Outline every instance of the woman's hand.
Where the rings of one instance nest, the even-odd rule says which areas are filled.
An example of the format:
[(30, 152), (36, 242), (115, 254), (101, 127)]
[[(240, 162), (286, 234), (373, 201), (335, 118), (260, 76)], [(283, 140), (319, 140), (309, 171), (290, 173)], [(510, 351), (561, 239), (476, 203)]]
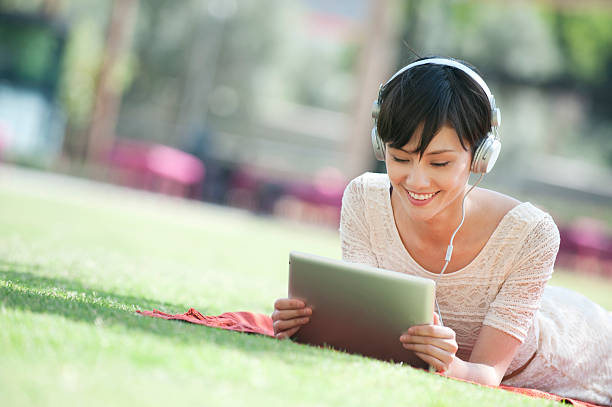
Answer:
[(277, 339), (281, 339), (288, 338), (295, 334), (300, 328), (304, 324), (308, 323), (312, 314), (312, 309), (305, 306), (305, 303), (299, 300), (295, 299), (282, 298), (275, 301), (274, 307), (275, 309), (271, 316), (273, 322), (274, 334)]
[(454, 331), (450, 328), (440, 325), (438, 314), (434, 313), (434, 323), (426, 325), (416, 325), (411, 327), (400, 337), (400, 341), (405, 349), (414, 351), (417, 356), (432, 366), (439, 372), (447, 372), (455, 359), (455, 354), (458, 349)]

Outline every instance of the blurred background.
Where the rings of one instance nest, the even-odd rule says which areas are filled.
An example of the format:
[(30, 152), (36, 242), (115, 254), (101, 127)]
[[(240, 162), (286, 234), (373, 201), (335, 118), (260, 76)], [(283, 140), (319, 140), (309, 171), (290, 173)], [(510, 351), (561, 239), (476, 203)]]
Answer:
[(8, 165), (75, 176), (220, 205), (232, 206), (258, 213), (337, 229), (343, 189), (350, 179), (366, 171), (385, 171), (374, 159), (370, 144), (371, 106), (379, 87), (395, 70), (421, 56), (435, 55), (452, 56), (476, 65), (491, 88), (502, 111), (503, 152), (494, 171), (484, 180), (484, 185), (541, 206), (553, 215), (563, 236), (557, 267), (612, 278), (612, 2), (603, 0), (477, 1), (405, 0), (63, 0), (0, 0), (0, 160)]

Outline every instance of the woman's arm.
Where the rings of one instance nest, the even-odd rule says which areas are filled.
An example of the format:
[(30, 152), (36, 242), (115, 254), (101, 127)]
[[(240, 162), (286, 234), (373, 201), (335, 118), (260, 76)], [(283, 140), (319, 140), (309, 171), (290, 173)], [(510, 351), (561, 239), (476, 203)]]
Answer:
[(469, 361), (464, 361), (454, 355), (458, 349), (455, 337), (455, 333), (451, 328), (440, 325), (438, 316), (434, 313), (434, 324), (413, 326), (399, 338), (405, 348), (414, 351), (420, 358), (435, 368), (438, 372), (442, 372), (448, 376), (489, 385), (499, 385), (520, 344), (519, 340), (499, 330), (487, 326), (483, 326), (473, 350)]
[(473, 350), (469, 361), (465, 362), (457, 358), (456, 364), (452, 365), (447, 374), (452, 377), (473, 381), (478, 383), (496, 386), (500, 384), (521, 343), (519, 340), (497, 329), (487, 326), (483, 326)]

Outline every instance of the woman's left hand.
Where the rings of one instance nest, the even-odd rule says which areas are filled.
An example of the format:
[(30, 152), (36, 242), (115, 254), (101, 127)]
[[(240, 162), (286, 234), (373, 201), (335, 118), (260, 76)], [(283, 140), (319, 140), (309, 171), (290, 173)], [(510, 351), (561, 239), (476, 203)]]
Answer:
[(432, 366), (439, 372), (447, 372), (455, 359), (455, 355), (458, 349), (455, 333), (451, 328), (440, 325), (439, 316), (434, 312), (434, 324), (418, 325), (412, 326), (400, 337), (400, 341), (405, 349), (414, 351), (417, 356)]

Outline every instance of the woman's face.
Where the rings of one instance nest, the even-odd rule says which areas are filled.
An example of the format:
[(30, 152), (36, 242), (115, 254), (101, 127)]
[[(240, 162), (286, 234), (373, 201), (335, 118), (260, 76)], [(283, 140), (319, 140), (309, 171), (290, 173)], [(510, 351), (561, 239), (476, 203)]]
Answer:
[(470, 171), (471, 153), (463, 148), (456, 132), (452, 127), (446, 125), (441, 128), (431, 141), (421, 158), (415, 151), (420, 140), (421, 126), (411, 141), (400, 149), (386, 148), (385, 159), (387, 170), (393, 189), (393, 195), (397, 194), (395, 202), (399, 202), (406, 214), (412, 219), (426, 221), (431, 220), (462, 200)]

